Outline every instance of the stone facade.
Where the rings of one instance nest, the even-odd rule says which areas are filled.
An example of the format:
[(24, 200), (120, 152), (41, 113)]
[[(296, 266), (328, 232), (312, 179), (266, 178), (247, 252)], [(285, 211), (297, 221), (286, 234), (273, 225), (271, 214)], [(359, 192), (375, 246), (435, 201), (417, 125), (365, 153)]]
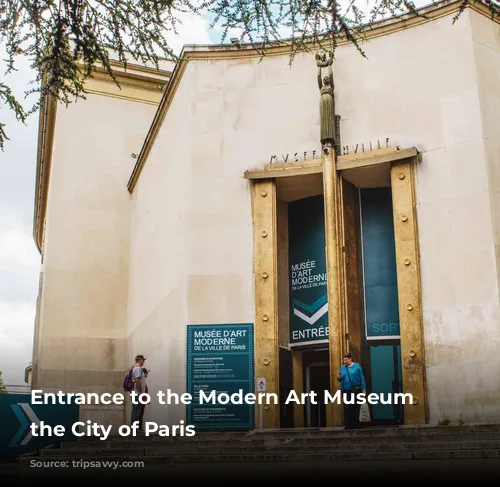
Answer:
[[(156, 89), (160, 75), (150, 70), (151, 86), (130, 87), (127, 96), (117, 96), (108, 80), (98, 80), (88, 100), (65, 109), (58, 107), (50, 149), (41, 147), (41, 155), (51, 162), (47, 196), (40, 189), (45, 221), (34, 230), (43, 243), (43, 274), (37, 319), (33, 383), (35, 387), (72, 387), (95, 391), (120, 390), (125, 370), (137, 352), (147, 356), (150, 389), (185, 392), (186, 324), (255, 322), (254, 239), (251, 188), (244, 171), (262, 169), (273, 155), (320, 153), (318, 95), (314, 54), (298, 54), (290, 69), (287, 52), (278, 48), (262, 60), (246, 46), (221, 48), (190, 46), (171, 78), (168, 69), (163, 75), (170, 85), (164, 93)], [(334, 64), (336, 112), (340, 115), (342, 146), (376, 146), (378, 140), (405, 148), (415, 147), (420, 153), (415, 175), (428, 416), (430, 420), (500, 421), (500, 386), (498, 348), (500, 340), (500, 140), (497, 129), (500, 114), (500, 26), (486, 16), (480, 6), (468, 8), (454, 25), (457, 2), (431, 8), (428, 20), (413, 20), (413, 24), (387, 23), (364, 46), (368, 59), (363, 58), (352, 45), (339, 45)], [(150, 407), (151, 421), (174, 422), (185, 418), (185, 406), (164, 406), (153, 403)], [(113, 424), (125, 420), (121, 408), (95, 413)]]

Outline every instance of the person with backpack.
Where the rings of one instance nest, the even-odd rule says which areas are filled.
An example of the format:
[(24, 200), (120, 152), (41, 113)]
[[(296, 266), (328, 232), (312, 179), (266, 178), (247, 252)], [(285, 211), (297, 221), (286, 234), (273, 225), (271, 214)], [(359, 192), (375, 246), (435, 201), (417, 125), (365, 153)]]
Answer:
[[(149, 401), (145, 404), (141, 404), (141, 413), (139, 423), (139, 431), (143, 431), (143, 421), (145, 409), (146, 404), (150, 404), (148, 403), (151, 401)], [(147, 379), (149, 371), (146, 367), (142, 367), (142, 370), (144, 374), (145, 379)], [(148, 385), (146, 380), (145, 387), (144, 393), (149, 394)]]
[(141, 353), (135, 357), (135, 363), (128, 373), (124, 380), (123, 386), (125, 391), (130, 392), (134, 391), (136, 394), (136, 404), (132, 401), (131, 418), (131, 427), (137, 422), (139, 423), (139, 428), (138, 433), (143, 434), (141, 419), (142, 406), (138, 400), (138, 396), (146, 391), (145, 375), (142, 368), (146, 359)]

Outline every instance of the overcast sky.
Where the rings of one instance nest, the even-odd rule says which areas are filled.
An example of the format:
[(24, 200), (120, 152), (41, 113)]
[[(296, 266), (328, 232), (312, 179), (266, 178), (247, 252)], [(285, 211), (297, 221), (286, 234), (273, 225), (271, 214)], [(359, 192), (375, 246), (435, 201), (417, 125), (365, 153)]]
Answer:
[[(0, 121), (7, 124), (6, 130), (10, 140), (6, 142), (5, 152), (0, 152), (0, 366), (5, 384), (24, 385), (24, 371), (32, 359), (33, 334), (40, 265), (40, 256), (32, 236), (34, 192), (38, 127), (38, 114), (32, 114), (25, 125), (16, 121), (10, 111), (0, 104)], [(179, 53), (183, 44), (207, 44), (220, 42), (221, 32), (209, 30), (209, 22), (199, 17), (184, 17), (182, 26), (179, 30), (179, 35), (171, 39), (171, 44)], [(33, 75), (27, 63), (17, 64), (18, 72), (5, 77), (4, 52), (0, 44), (0, 78), (14, 89), (16, 95), (21, 99)], [(418, 0), (414, 3), (419, 6), (432, 3), (428, 0)], [(232, 37), (238, 37), (239, 33), (235, 31), (230, 33), (226, 42)]]
[[(3, 372), (3, 379), (6, 384), (24, 384), (24, 370), (31, 360), (33, 333), (33, 324), (38, 286), (38, 280), (40, 257), (32, 238), (32, 227), (37, 131), (37, 120), (34, 116), (26, 126), (16, 121), (12, 113), (0, 104), (0, 120), (7, 125), (5, 129), (10, 140), (6, 142), (4, 152), (0, 152), (0, 368)], [(4, 77), (5, 63), (0, 60), (1, 79), (10, 85), (17, 95), (23, 96), (30, 74), (28, 66), (20, 66), (20, 71), (11, 76)], [(5, 54), (0, 45), (0, 51), (3, 59)]]

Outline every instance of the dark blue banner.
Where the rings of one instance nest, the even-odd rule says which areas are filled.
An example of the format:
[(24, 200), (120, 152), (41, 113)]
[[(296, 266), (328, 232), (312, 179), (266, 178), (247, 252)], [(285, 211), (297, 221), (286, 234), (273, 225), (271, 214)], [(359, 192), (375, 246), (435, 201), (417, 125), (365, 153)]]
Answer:
[[(32, 452), (48, 445), (64, 441), (69, 441), (77, 439), (72, 433), (72, 425), (79, 420), (79, 406), (71, 404), (31, 404), (31, 394), (0, 394), (0, 459), (14, 458), (22, 454)], [(42, 423), (52, 428), (59, 425), (64, 426), (64, 434), (60, 436), (37, 436), (32, 434), (31, 425)]]
[(327, 291), (327, 272), (326, 268), (324, 202), (323, 196), (316, 196), (289, 203), (289, 256), (290, 296), (290, 346), (328, 343), (329, 337)]
[(196, 430), (248, 430), (254, 428), (254, 404), (220, 404), (200, 403), (200, 390), (207, 398), (214, 390), (216, 395), (223, 394), (231, 395), (241, 391), (243, 397), (254, 392), (253, 324), (220, 324), (218, 325), (187, 325), (187, 392), (192, 396), (193, 400), (191, 404), (187, 405), (187, 423), (195, 426)]
[(361, 213), (364, 279), (365, 302), (366, 308), (366, 338), (398, 338), (400, 334), (399, 311), (395, 246), (391, 188), (361, 189)]

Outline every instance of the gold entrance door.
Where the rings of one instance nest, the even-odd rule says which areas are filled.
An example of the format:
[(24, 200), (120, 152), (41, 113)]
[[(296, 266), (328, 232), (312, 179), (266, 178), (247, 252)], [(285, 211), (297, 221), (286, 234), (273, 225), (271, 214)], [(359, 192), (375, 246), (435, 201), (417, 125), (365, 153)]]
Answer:
[[(282, 402), (286, 399), (283, 395), (292, 388), (299, 395), (307, 389), (311, 376), (306, 374), (309, 346), (294, 348), (290, 334), (290, 304), (289, 206), (292, 202), (316, 196), (324, 197), (325, 242), (328, 294), (328, 341), (320, 346), (328, 352), (330, 394), (334, 394), (338, 389), (336, 378), (343, 352), (349, 351), (356, 357), (362, 356), (363, 326), (362, 264), (360, 254), (359, 211), (359, 188), (383, 181), (392, 188), (399, 310), (400, 314), (402, 375), (403, 391), (413, 394), (416, 403), (404, 405), (405, 424), (422, 424), (426, 422), (426, 408), (423, 346), (415, 202), (413, 186), (413, 167), (417, 154), (415, 149), (389, 148), (368, 153), (339, 157), (335, 167), (329, 157), (305, 163), (271, 164), (258, 171), (248, 171), (244, 176), (251, 181), (254, 234), (255, 322), (255, 376), (267, 378), (267, 392), (277, 392)], [(305, 405), (296, 405), (286, 410), (271, 404), (265, 407), (263, 414), (263, 428), (289, 427), (291, 420), (294, 427), (308, 426), (311, 410)], [(316, 411), (328, 427), (343, 425), (342, 405), (329, 404), (324, 412)], [(280, 364), (280, 357), (286, 357), (287, 365)]]
[[(252, 201), (254, 220), (254, 258), (256, 311), (255, 330), (256, 348), (255, 363), (256, 377), (266, 377), (268, 392), (276, 391), (280, 397), (280, 404), (264, 408), (263, 428), (298, 427), (307, 426), (308, 404), (284, 406), (285, 396), (293, 389), (299, 396), (306, 391), (309, 383), (303, 363), (304, 354), (328, 348), (328, 328), (327, 315), (315, 314), (322, 319), (323, 327), (307, 324), (301, 329), (291, 330), (291, 322), (300, 321), (293, 312), (294, 304), (293, 299), (297, 297), (293, 292), (291, 277), (292, 260), (297, 258), (293, 251), (297, 246), (315, 241), (320, 260), (326, 265), (324, 226), (323, 183), (322, 173), (291, 175), (285, 178), (268, 178), (252, 181)], [(323, 241), (315, 235), (308, 237), (309, 210), (315, 210), (315, 226), (323, 231)], [(317, 288), (326, 301), (326, 268), (324, 276), (320, 275)], [(326, 367), (326, 384), (329, 384), (329, 367)], [(305, 236), (305, 242), (295, 242), (299, 236)], [(311, 316), (306, 313), (304, 319), (312, 323)], [(304, 337), (303, 331), (314, 332)], [(295, 222), (294, 228), (290, 228), (290, 222)], [(313, 369), (312, 378), (318, 369)], [(321, 422), (326, 418), (323, 412)], [(290, 234), (293, 238), (290, 247)], [(319, 306), (325, 308), (320, 301)]]

